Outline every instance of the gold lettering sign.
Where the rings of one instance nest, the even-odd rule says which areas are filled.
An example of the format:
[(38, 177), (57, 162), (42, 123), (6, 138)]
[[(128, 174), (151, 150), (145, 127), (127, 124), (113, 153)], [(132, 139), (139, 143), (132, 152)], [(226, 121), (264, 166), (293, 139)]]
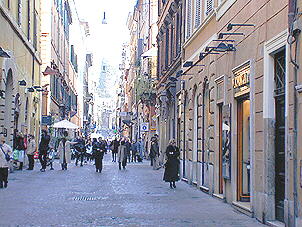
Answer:
[(234, 89), (248, 84), (249, 83), (249, 79), (250, 71), (249, 67), (241, 71), (235, 73), (235, 77), (232, 80), (232, 84)]

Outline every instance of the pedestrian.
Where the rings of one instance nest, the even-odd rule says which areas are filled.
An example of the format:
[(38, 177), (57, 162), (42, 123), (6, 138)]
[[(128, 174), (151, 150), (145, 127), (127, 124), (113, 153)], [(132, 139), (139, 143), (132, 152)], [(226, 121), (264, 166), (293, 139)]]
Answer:
[(85, 140), (81, 137), (79, 136), (76, 141), (78, 143), (74, 145), (74, 147), (77, 152), (75, 165), (77, 166), (78, 164), (79, 159), (80, 161), (80, 165), (82, 168), (85, 154), (86, 147), (85, 149)]
[(0, 188), (7, 188), (8, 182), (8, 173), (10, 157), (12, 153), (12, 149), (9, 145), (5, 143), (5, 139), (2, 135), (0, 138)]
[(32, 135), (28, 135), (27, 146), (27, 148), (26, 153), (28, 158), (29, 164), (29, 166), (27, 170), (33, 170), (34, 168), (34, 155), (36, 150), (36, 146), (35, 137)]
[(116, 158), (118, 151), (118, 150), (120, 143), (116, 137), (111, 143), (110, 145), (112, 148), (112, 162), (116, 162)]
[(133, 140), (131, 146), (131, 159), (132, 157), (131, 162), (136, 162), (137, 158), (137, 145), (135, 141), (136, 140)]
[(151, 166), (153, 166), (153, 169), (157, 169), (157, 163), (159, 155), (159, 146), (157, 140), (157, 138), (156, 137), (152, 137), (151, 140), (150, 155), (149, 154), (151, 161)]
[(140, 137), (136, 144), (137, 150), (137, 158), (138, 162), (142, 162), (143, 160), (144, 150), (144, 146), (141, 138)]
[(60, 165), (61, 163), (62, 170), (67, 170), (68, 164), (71, 163), (71, 145), (73, 145), (77, 143), (78, 142), (72, 142), (68, 140), (68, 132), (66, 131), (63, 132), (63, 137), (60, 142), (58, 147), (58, 151), (60, 156)]
[(179, 162), (180, 164), (179, 158), (180, 154), (178, 146), (177, 148), (174, 138), (169, 141), (169, 145), (167, 146), (166, 153), (167, 160), (165, 164), (165, 168), (163, 180), (166, 182), (170, 182), (170, 188), (176, 188), (175, 182), (179, 180)]
[(125, 139), (126, 153), (128, 161), (129, 163), (131, 160), (131, 144), (129, 138), (127, 138)]
[(56, 150), (58, 146), (58, 140), (57, 138), (52, 136), (49, 143), (49, 150), (47, 155), (48, 155), (49, 164), (50, 166), (50, 170), (54, 170), (53, 165), (54, 160), (56, 155)]
[(104, 154), (104, 145), (100, 137), (98, 141), (96, 138), (93, 138), (92, 146), (93, 154), (95, 161), (96, 172), (97, 172), (101, 173), (102, 169), (102, 162)]
[(117, 157), (119, 164), (119, 170), (121, 170), (121, 167), (122, 165), (124, 170), (126, 168), (127, 160), (127, 149), (125, 144), (125, 140), (123, 139), (121, 142), (120, 147), (119, 145)]
[(41, 164), (41, 168), (40, 170), (41, 172), (45, 172), (47, 163), (47, 153), (49, 149), (50, 136), (48, 134), (46, 130), (42, 130), (42, 134), (41, 139), (39, 146), (39, 159)]
[(26, 147), (25, 146), (24, 137), (22, 133), (20, 132), (21, 133), (17, 133), (15, 144), (15, 146), (14, 153), (16, 153), (17, 155), (14, 154), (15, 157), (15, 160), (19, 162), (19, 166), (18, 170), (22, 170), (23, 169), (23, 165), (25, 152)]

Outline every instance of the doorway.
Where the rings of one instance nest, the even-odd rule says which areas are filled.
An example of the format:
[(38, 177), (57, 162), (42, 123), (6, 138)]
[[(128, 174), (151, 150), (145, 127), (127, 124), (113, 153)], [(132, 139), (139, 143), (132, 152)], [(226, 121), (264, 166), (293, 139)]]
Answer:
[(218, 190), (219, 194), (223, 194), (223, 167), (222, 169), (223, 161), (223, 152), (222, 139), (223, 135), (222, 120), (222, 104), (221, 104), (219, 105), (218, 106), (218, 117), (219, 123), (218, 121), (219, 127), (219, 160), (219, 179)]
[(238, 100), (237, 111), (237, 157), (237, 197), (238, 201), (245, 202), (250, 202), (250, 169), (251, 168), (250, 161), (250, 101), (248, 96)]
[(275, 209), (276, 219), (280, 221), (284, 222), (284, 210), (285, 188), (285, 72), (285, 48), (274, 55), (274, 75), (275, 89), (274, 93), (275, 103)]
[(13, 131), (15, 127), (12, 126), (12, 122), (14, 122), (14, 119), (12, 118), (13, 114), (13, 76), (12, 71), (13, 70), (9, 69), (6, 80), (5, 97), (5, 120), (4, 124), (7, 138), (6, 141), (11, 147), (13, 144), (11, 141), (12, 137), (14, 133)]

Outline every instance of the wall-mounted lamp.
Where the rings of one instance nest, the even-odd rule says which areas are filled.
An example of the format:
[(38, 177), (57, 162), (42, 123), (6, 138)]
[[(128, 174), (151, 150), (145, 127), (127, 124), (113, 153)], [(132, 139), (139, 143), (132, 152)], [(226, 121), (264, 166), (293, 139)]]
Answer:
[(0, 57), (6, 58), (10, 58), (9, 54), (6, 52), (0, 47)]
[(175, 82), (179, 80), (175, 77), (171, 76), (169, 78), (170, 81)]
[(209, 46), (205, 48), (205, 50), (206, 52), (213, 51), (219, 52), (234, 51), (236, 50), (233, 44), (229, 44), (221, 43), (219, 45), (215, 47), (211, 47)]
[(235, 42), (235, 40), (228, 39), (226, 40), (211, 40), (214, 42), (223, 42), (221, 41), (226, 42)]
[(47, 66), (44, 72), (41, 73), (45, 76), (48, 75), (55, 75), (59, 72), (57, 70), (50, 68), (52, 67)]
[(27, 84), (25, 80), (20, 80), (22, 81), (18, 81), (20, 87), (21, 86), (26, 86)]
[(102, 24), (107, 24), (106, 15), (104, 11), (104, 16), (102, 22)]
[(0, 90), (0, 98), (4, 99), (5, 98), (4, 93), (5, 95), (5, 91), (4, 90)]
[(176, 77), (180, 77), (183, 73), (183, 70), (180, 70), (176, 72)]
[(234, 24), (230, 23), (229, 25), (228, 23), (227, 30), (227, 31), (231, 31), (233, 28), (233, 27), (237, 26), (241, 26), (239, 27), (244, 26), (248, 26), (255, 27), (255, 25), (253, 24)]
[(26, 91), (30, 92), (34, 92), (36, 90), (32, 87), (30, 87), (26, 89), (28, 90)]
[(204, 65), (194, 65), (193, 61), (188, 61), (184, 63), (183, 66), (184, 68), (188, 67), (197, 66), (206, 66)]
[(219, 39), (223, 39), (223, 36), (228, 35), (239, 35), (244, 36), (244, 33), (219, 33), (218, 38)]

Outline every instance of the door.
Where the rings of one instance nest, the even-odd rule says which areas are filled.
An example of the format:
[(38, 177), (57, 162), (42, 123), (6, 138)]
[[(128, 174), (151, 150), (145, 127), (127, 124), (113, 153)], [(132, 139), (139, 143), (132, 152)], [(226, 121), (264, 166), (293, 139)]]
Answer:
[(243, 99), (238, 100), (237, 122), (238, 126), (237, 127), (237, 157), (238, 155), (237, 164), (237, 181), (238, 189), (237, 187), (238, 196), (238, 200), (244, 202), (250, 202), (250, 101), (248, 97)]
[(222, 124), (222, 105), (219, 105), (218, 108), (219, 112), (218, 110), (219, 117), (218, 115), (219, 121), (219, 194), (223, 194), (223, 175), (222, 162), (223, 154), (222, 137), (223, 136), (222, 129), (223, 131)]
[(284, 220), (284, 210), (285, 188), (285, 49), (275, 54), (274, 58), (275, 68), (275, 107), (275, 142), (275, 209), (276, 219), (283, 222)]

